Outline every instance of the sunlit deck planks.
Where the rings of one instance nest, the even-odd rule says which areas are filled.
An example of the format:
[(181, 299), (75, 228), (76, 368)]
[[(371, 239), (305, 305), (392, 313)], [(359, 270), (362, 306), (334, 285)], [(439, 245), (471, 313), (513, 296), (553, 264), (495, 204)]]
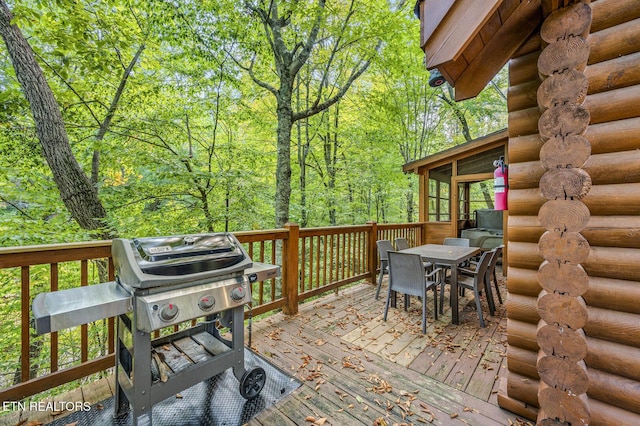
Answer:
[(497, 407), (496, 396), (500, 373), (506, 370), (505, 306), (500, 306), (496, 317), (488, 317), (487, 327), (481, 330), (469, 295), (461, 300), (461, 325), (450, 325), (450, 309), (436, 322), (431, 318), (426, 336), (421, 334), (420, 306), (415, 299), (408, 314), (399, 309), (391, 309), (387, 323), (382, 321), (384, 298), (374, 301), (374, 286), (363, 284), (302, 306), (298, 315), (287, 317), (281, 314), (253, 324), (252, 347), (279, 367), (303, 381), (304, 385), (295, 393), (259, 415), (251, 424), (309, 424), (311, 419), (327, 419), (325, 424), (342, 425), (362, 424), (371, 425), (382, 417), (389, 425), (402, 422), (411, 423), (455, 424), (461, 422), (474, 425), (506, 425), (520, 422), (515, 415)]

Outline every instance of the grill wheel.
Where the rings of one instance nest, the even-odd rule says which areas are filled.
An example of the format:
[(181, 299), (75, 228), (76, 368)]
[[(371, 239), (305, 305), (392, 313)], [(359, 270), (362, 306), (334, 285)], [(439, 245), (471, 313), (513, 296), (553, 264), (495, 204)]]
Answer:
[(240, 393), (244, 398), (249, 400), (254, 398), (258, 396), (265, 384), (266, 380), (266, 374), (263, 368), (257, 367), (250, 370), (246, 371), (242, 377), (240, 381)]

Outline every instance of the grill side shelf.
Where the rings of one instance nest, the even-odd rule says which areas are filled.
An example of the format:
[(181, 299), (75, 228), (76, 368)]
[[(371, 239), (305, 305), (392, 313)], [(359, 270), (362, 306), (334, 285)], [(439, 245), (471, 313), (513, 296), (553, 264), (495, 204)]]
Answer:
[(104, 283), (41, 294), (35, 296), (32, 306), (37, 334), (44, 334), (127, 313), (132, 311), (132, 296), (114, 281)]

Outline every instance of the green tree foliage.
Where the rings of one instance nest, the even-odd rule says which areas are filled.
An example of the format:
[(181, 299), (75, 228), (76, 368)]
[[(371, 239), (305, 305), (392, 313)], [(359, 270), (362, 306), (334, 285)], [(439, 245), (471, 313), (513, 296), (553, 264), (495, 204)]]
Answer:
[[(135, 236), (273, 227), (279, 188), (274, 177), (283, 159), (291, 166), (291, 190), (289, 219), (310, 226), (357, 223), (373, 220), (395, 222), (416, 220), (417, 178), (401, 172), (402, 164), (465, 141), (463, 129), (455, 114), (463, 113), (473, 138), (506, 126), (506, 107), (496, 88), (488, 87), (478, 98), (451, 106), (446, 88), (429, 88), (418, 41), (419, 22), (411, 14), (411, 5), (403, 3), (344, 1), (308, 2), (211, 1), (191, 2), (124, 0), (62, 2), (33, 0), (11, 4), (14, 21), (25, 35), (57, 99), (75, 158), (94, 183), (107, 213), (108, 225), (121, 236)], [(5, 48), (1, 47), (0, 60), (0, 246), (87, 240), (92, 235), (78, 226), (62, 202), (48, 166), (43, 159), (31, 114)], [(283, 139), (278, 133), (281, 102), (275, 94), (283, 88), (281, 55), (294, 59), (311, 39), (306, 60), (296, 64), (289, 87), (291, 134)], [(264, 19), (277, 19), (269, 5), (278, 5), (279, 33), (285, 50), (277, 52), (274, 27)], [(506, 76), (501, 74), (496, 82), (504, 91)]]
[[(35, 55), (58, 104), (74, 157), (94, 186), (106, 212), (107, 225), (122, 237), (271, 228), (276, 216), (308, 226), (416, 221), (417, 176), (403, 174), (401, 165), (506, 126), (506, 105), (498, 89), (505, 93), (506, 72), (476, 98), (455, 105), (447, 87), (429, 88), (419, 43), (419, 25), (408, 2), (330, 0), (320, 1), (231, 1), (120, 0), (88, 1), (27, 0), (6, 2)], [(42, 152), (31, 111), (5, 46), (0, 44), (0, 247), (88, 240), (95, 235), (79, 226), (65, 204)], [(2, 348), (17, 347), (20, 297), (20, 271), (2, 271), (2, 295), (9, 313), (0, 330)], [(11, 385), (19, 352), (0, 356), (0, 387)], [(48, 271), (34, 267), (32, 294), (47, 290)], [(78, 332), (61, 333), (61, 348), (78, 349)], [(284, 165), (290, 166), (290, 197), (275, 176)], [(104, 347), (103, 327), (98, 324), (89, 332), (95, 348)], [(43, 349), (33, 366), (46, 365), (47, 336), (34, 339)], [(75, 266), (61, 266), (69, 282), (60, 285), (77, 285)], [(78, 361), (78, 353), (61, 353), (61, 367)], [(97, 265), (92, 265), (90, 283), (102, 281)]]

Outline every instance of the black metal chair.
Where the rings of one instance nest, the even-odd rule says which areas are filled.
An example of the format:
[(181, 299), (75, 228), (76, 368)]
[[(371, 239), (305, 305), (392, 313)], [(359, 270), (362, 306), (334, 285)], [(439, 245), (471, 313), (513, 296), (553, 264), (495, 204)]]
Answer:
[(437, 287), (440, 279), (439, 276), (441, 269), (436, 269), (426, 275), (421, 256), (417, 254), (401, 253), (393, 251), (388, 251), (389, 271), (389, 285), (387, 299), (385, 306), (383, 320), (387, 321), (388, 308), (396, 291), (405, 295), (405, 310), (408, 309), (410, 296), (420, 296), (422, 303), (422, 333), (426, 334), (426, 319), (427, 291), (432, 288), (434, 295), (434, 318), (437, 319), (438, 315)]

